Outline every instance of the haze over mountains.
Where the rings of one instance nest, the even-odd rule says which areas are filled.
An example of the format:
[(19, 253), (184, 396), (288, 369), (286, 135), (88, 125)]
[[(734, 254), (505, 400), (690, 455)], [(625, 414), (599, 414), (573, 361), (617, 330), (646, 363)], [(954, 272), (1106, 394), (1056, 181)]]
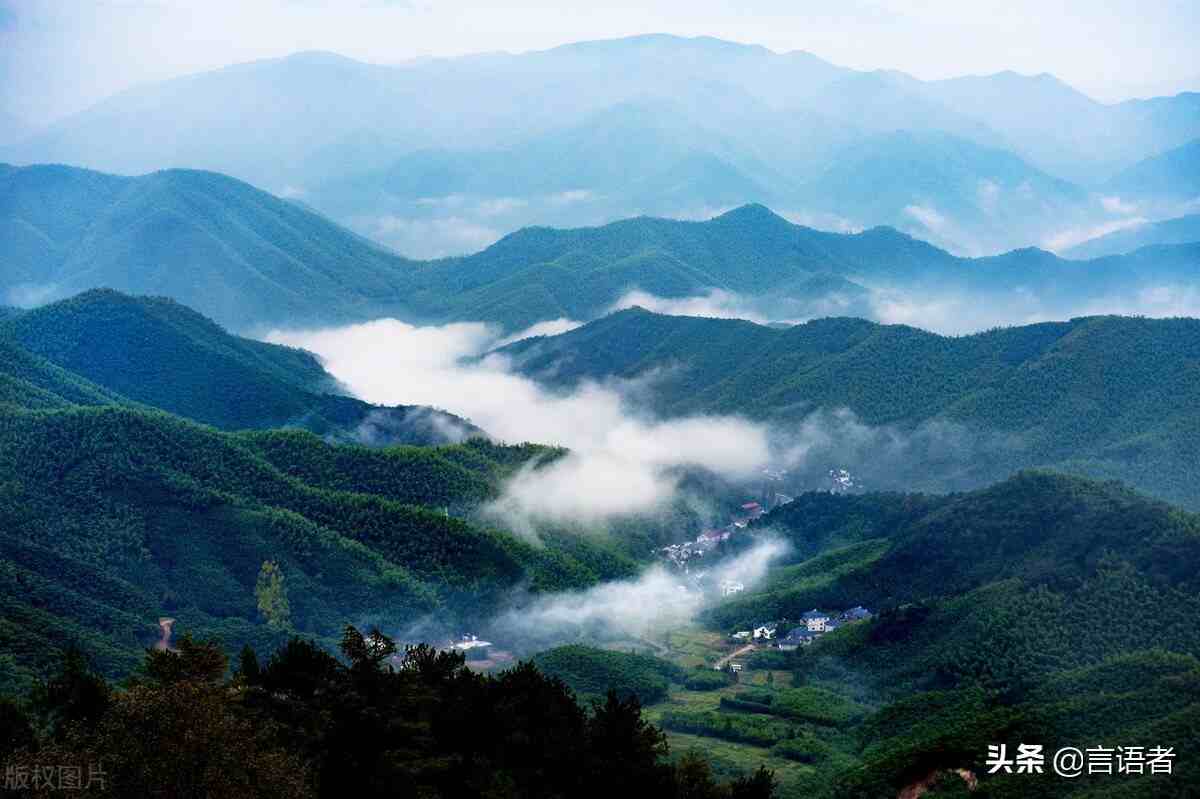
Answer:
[[(0, 245), (6, 255), (0, 281), (0, 299), (12, 305), (31, 306), (95, 287), (171, 297), (236, 330), (322, 326), (392, 316), (417, 324), (481, 320), (513, 333), (549, 319), (588, 321), (624, 304), (662, 302), (660, 310), (787, 321), (848, 314), (951, 332), (1098, 312), (1144, 313), (1157, 316), (1185, 313), (1196, 304), (1194, 295), (1179, 289), (1194, 278), (1198, 245), (1187, 241), (1087, 263), (1064, 260), (1038, 249), (1022, 249), (991, 258), (964, 259), (886, 227), (842, 235), (793, 224), (760, 205), (744, 206), (701, 223), (638, 217), (595, 228), (526, 228), (469, 257), (414, 262), (392, 254), (299, 205), (216, 173), (177, 169), (129, 179), (66, 166), (0, 167)], [(995, 310), (981, 312), (977, 306), (986, 300)]]
[[(785, 53), (713, 39), (653, 35), (582, 43), (518, 55), (489, 54), (378, 67), (320, 51), (240, 65), (129, 90), (14, 146), (0, 149), (0, 159), (21, 163), (60, 161), (131, 175), (170, 167), (211, 168), (300, 199), (409, 256), (424, 257), (471, 252), (526, 224), (597, 224), (642, 213), (691, 217), (749, 202), (763, 202), (794, 218), (850, 229), (890, 223), (962, 254), (984, 254), (1031, 244), (1070, 246), (1088, 231), (1132, 215), (1116, 209), (1104, 181), (1138, 162), (1200, 138), (1200, 95), (1190, 93), (1104, 106), (1048, 75), (1026, 76), (1010, 73), (925, 82), (895, 71), (855, 72), (800, 51)], [(949, 167), (923, 184), (891, 187), (878, 202), (859, 202), (854, 190), (890, 175), (880, 163), (935, 161), (950, 136), (957, 154)], [(1132, 183), (1123, 208), (1144, 202)], [(889, 137), (899, 130), (910, 134), (901, 147)], [(831, 183), (844, 190), (840, 197), (826, 196)]]

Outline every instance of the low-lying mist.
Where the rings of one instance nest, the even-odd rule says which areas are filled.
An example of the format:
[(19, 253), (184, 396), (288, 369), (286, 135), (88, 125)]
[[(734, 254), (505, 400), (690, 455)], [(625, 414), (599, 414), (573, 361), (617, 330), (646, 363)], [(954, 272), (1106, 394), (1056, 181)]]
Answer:
[(612, 307), (612, 311), (637, 306), (661, 314), (748, 320), (760, 324), (790, 325), (832, 316), (855, 316), (886, 324), (902, 324), (945, 335), (967, 335), (999, 327), (1016, 326), (1096, 315), (1142, 316), (1151, 318), (1200, 317), (1200, 291), (1193, 286), (1151, 282), (1115, 290), (1079, 293), (1074, 296), (1056, 296), (1018, 285), (1010, 289), (980, 291), (963, 288), (862, 287), (860, 291), (836, 290), (806, 297), (755, 296), (714, 289), (683, 297), (661, 297), (638, 290), (628, 292)]
[(584, 639), (594, 641), (629, 639), (648, 639), (693, 622), (706, 610), (720, 601), (719, 583), (726, 580), (741, 582), (749, 591), (764, 578), (770, 566), (789, 553), (789, 544), (766, 534), (745, 552), (712, 564), (699, 584), (691, 577), (662, 565), (654, 565), (632, 579), (607, 582), (582, 591), (525, 597), (516, 601), (511, 608), (489, 623), (489, 634), (531, 649), (543, 648), (566, 641)]
[(497, 439), (514, 443), (530, 441), (568, 447), (568, 454), (548, 464), (535, 464), (519, 472), (488, 511), (516, 531), (530, 533), (541, 521), (599, 523), (615, 516), (651, 513), (662, 509), (675, 499), (682, 469), (697, 468), (733, 481), (750, 479), (770, 463), (769, 433), (763, 426), (736, 416), (697, 416), (663, 419), (643, 413), (630, 399), (642, 386), (618, 383), (588, 383), (569, 393), (554, 393), (509, 370), (506, 357), (485, 354), (504, 340), (488, 325), (471, 323), (419, 328), (390, 318), (348, 327), (313, 331), (275, 331), (269, 340), (311, 350), (321, 356), (330, 372), (357, 396), (372, 403), (429, 405), (462, 415)]

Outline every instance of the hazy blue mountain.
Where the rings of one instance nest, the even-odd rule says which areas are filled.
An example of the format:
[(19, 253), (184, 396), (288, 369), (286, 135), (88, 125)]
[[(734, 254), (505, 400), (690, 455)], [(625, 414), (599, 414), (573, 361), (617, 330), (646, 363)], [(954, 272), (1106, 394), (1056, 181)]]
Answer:
[(1141, 224), (1131, 228), (1110, 233), (1084, 242), (1063, 252), (1063, 257), (1087, 259), (1132, 252), (1142, 247), (1165, 244), (1180, 244), (1200, 241), (1200, 215), (1194, 214), (1173, 219), (1150, 223)]
[(216, 173), (174, 170), (130, 179), (62, 166), (4, 167), (0, 167), (0, 250), (6, 255), (0, 279), (0, 297), (12, 304), (33, 305), (93, 287), (109, 287), (128, 292), (169, 296), (229, 326), (361, 318), (400, 298), (403, 281), (398, 276), (408, 263), (308, 210)]
[(293, 427), (307, 429), (335, 440), (374, 444), (417, 443), (447, 443), (483, 432), (451, 414), (422, 407), (377, 407), (341, 394), (339, 386), (311, 353), (230, 335), (210, 320), (175, 302), (161, 298), (132, 297), (109, 290), (95, 290), (27, 312), (0, 327), (0, 336), (9, 336), (29, 352), (119, 396), (227, 430)]
[(1200, 137), (1183, 145), (1158, 155), (1143, 160), (1118, 174), (1105, 185), (1105, 189), (1118, 193), (1124, 197), (1182, 202), (1193, 202), (1200, 198)]
[(978, 119), (966, 115), (926, 93), (921, 81), (904, 73), (892, 70), (878, 70), (871, 72), (854, 72), (846, 74), (805, 99), (802, 105), (825, 115), (858, 125), (868, 133), (890, 132), (900, 130), (923, 131), (937, 131), (969, 138), (990, 145), (999, 145), (1003, 141), (1000, 133)]
[(896, 132), (872, 137), (838, 151), (827, 168), (801, 187), (801, 208), (822, 210), (861, 225), (888, 224), (961, 253), (974, 254), (1002, 251), (1016, 242), (1040, 242), (1084, 216), (1088, 198), (1081, 188), (1043, 173), (1009, 151), (983, 147), (968, 140), (941, 133)]
[[(954, 135), (986, 149), (1006, 150), (1049, 175), (1093, 186), (1133, 163), (1200, 136), (1200, 94), (1110, 105), (1097, 104), (1049, 75), (1022, 76), (1011, 73), (927, 82), (896, 71), (859, 72), (833, 65), (804, 52), (785, 53), (713, 39), (650, 35), (582, 43), (517, 55), (498, 53), (380, 66), (316, 52), (234, 66), (129, 90), (1, 152), (0, 157), (16, 163), (65, 162), (126, 174), (178, 167), (218, 170), (318, 207), (353, 229), (420, 257), (472, 252), (529, 223), (571, 226), (598, 224), (640, 213), (692, 218), (702, 211), (755, 201), (832, 225), (839, 221), (792, 189), (833, 165), (836, 153), (898, 130)], [(1043, 240), (1037, 223), (1064, 209), (1053, 196), (1039, 213), (1014, 205), (1009, 220), (1020, 218), (1023, 225), (950, 219), (965, 235), (942, 243), (994, 252)], [(842, 214), (855, 227), (895, 221), (855, 206)], [(1074, 212), (1096, 225), (1111, 216), (1094, 203), (1083, 203)]]
[(331, 180), (317, 185), (306, 199), (315, 207), (362, 233), (410, 255), (437, 256), (483, 248), (509, 231), (536, 224), (571, 226), (602, 223), (639, 214), (700, 216), (749, 202), (773, 202), (786, 196), (791, 184), (780, 172), (751, 155), (753, 148), (707, 127), (667, 100), (656, 106), (640, 103), (623, 103), (593, 114), (579, 124), (508, 147), (458, 151), (424, 150), (406, 155), (383, 169)]
[[(986, 258), (964, 259), (888, 227), (851, 234), (830, 233), (791, 223), (759, 204), (746, 205), (699, 223), (641, 216), (593, 228), (525, 228), (468, 257), (413, 262), (393, 255), (300, 206), (213, 172), (173, 171), (129, 179), (61, 166), (22, 168), (0, 167), (0, 247), (10, 254), (0, 287), (7, 302), (31, 306), (90, 288), (109, 287), (130, 293), (168, 296), (237, 331), (273, 325), (310, 326), (395, 315), (418, 323), (482, 319), (515, 331), (542, 320), (564, 317), (586, 320), (600, 316), (634, 288), (666, 298), (684, 298), (719, 290), (746, 297), (769, 319), (792, 319), (845, 313), (875, 317), (868, 289), (906, 292), (905, 303), (937, 302), (945, 292), (1017, 292), (987, 302), (1036, 301), (1030, 312), (1052, 318), (1081, 303), (1106, 303), (1119, 294), (1194, 279), (1199, 245), (1168, 246), (1082, 264), (1031, 248)], [(750, 190), (754, 181), (716, 157), (694, 154), (658, 174), (659, 191), (719, 200), (723, 191)], [(974, 173), (948, 156), (943, 170), (965, 203)], [(1015, 163), (1013, 177), (1034, 180), (1020, 162), (992, 154), (1001, 171)], [(858, 163), (860, 175), (884, 170), (887, 161), (867, 156)], [(914, 136), (899, 133), (886, 140), (905, 146)], [(892, 204), (904, 202), (903, 187), (897, 185)]]
[[(878, 324), (860, 319), (829, 318), (779, 330), (738, 320), (665, 316), (634, 308), (613, 314), (556, 337), (526, 339), (500, 350), (512, 358), (517, 369), (559, 390), (583, 381), (653, 376), (652, 410), (664, 414), (736, 413), (769, 422), (778, 435), (797, 434), (808, 455), (794, 466), (799, 477), (808, 469), (843, 464), (873, 488), (960, 488), (998, 479), (1018, 468), (1043, 466), (1086, 475), (1121, 478), (1154, 495), (1200, 508), (1196, 466), (1189, 452), (1200, 437), (1194, 407), (1200, 400), (1200, 379), (1192, 365), (1200, 354), (1200, 320), (1152, 319), (1107, 316), (999, 329), (968, 336), (944, 337), (906, 326)], [(852, 422), (837, 415), (844, 409), (854, 414)]]
[[(806, 54), (777, 55), (763, 48), (706, 39), (646, 36), (618, 40), (581, 43), (523, 55), (489, 54), (450, 59), (428, 59), (395, 66), (363, 64), (329, 53), (300, 53), (287, 58), (248, 63), (139, 88), (117, 95), (39, 135), (35, 140), (7, 154), (12, 161), (64, 161), (120, 172), (142, 172), (180, 166), (214, 169), (277, 188), (389, 164), (402, 154), (432, 147), (473, 148), (513, 143), (552, 129), (573, 125), (606, 107), (637, 99), (661, 100), (730, 117), (740, 106), (764, 103), (783, 106), (845, 71)], [(707, 100), (724, 86), (737, 100), (715, 107)], [(145, 140), (136, 146), (128, 135), (135, 126)]]

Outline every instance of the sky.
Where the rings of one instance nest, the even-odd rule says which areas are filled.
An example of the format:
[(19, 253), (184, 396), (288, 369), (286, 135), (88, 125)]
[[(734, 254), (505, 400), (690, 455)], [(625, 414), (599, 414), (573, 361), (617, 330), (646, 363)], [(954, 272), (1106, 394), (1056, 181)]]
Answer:
[(540, 0), (506, 3), (469, 0), (159, 0), (0, 0), (0, 110), (39, 125), (76, 111), (132, 85), (303, 50), (327, 50), (370, 62), (394, 63), (420, 57), (544, 49), (569, 42), (659, 32), (688, 36), (703, 35), (766, 46), (777, 51), (806, 50), (844, 67), (898, 69), (926, 79), (1011, 70), (1029, 74), (1050, 72), (1104, 102), (1200, 88), (1200, 4), (1192, 0), (1109, 0), (1105, 3), (1034, 0), (987, 2), (952, 0), (736, 0), (611, 0), (605, 3)]

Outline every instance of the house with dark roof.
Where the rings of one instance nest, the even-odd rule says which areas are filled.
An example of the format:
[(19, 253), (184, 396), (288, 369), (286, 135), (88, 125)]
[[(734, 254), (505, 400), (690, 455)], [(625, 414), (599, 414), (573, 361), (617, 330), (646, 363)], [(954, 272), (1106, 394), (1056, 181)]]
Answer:
[(868, 610), (860, 605), (843, 612), (840, 617), (843, 621), (848, 622), (866, 620), (872, 618), (873, 614)]
[(801, 619), (805, 624), (808, 630), (814, 632), (824, 632), (830, 620), (830, 615), (815, 608), (801, 615)]
[(776, 645), (779, 650), (786, 651), (793, 651), (799, 647), (809, 645), (818, 635), (806, 627), (797, 627), (792, 630), (784, 637), (778, 640)]

